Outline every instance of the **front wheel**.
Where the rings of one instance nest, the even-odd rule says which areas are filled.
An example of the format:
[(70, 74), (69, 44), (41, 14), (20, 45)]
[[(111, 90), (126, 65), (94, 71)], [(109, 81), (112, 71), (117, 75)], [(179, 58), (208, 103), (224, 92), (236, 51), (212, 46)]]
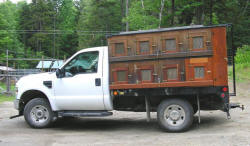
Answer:
[(168, 99), (163, 101), (162, 101), (157, 110), (157, 117), (159, 125), (165, 130), (171, 132), (179, 132), (187, 130), (191, 125), (193, 121), (193, 116), (194, 112), (192, 107), (190, 103), (188, 101), (181, 99)]
[(24, 109), (24, 117), (26, 121), (31, 127), (36, 128), (44, 128), (50, 126), (51, 122), (52, 123), (54, 115), (53, 110), (52, 112), (49, 102), (48, 103), (47, 99), (41, 98), (36, 98), (31, 100), (30, 100), (26, 105)]

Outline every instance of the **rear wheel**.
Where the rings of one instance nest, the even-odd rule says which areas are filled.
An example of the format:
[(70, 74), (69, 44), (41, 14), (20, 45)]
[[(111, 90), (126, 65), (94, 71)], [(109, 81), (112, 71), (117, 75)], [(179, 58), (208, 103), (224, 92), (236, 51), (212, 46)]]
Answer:
[(34, 128), (44, 128), (50, 126), (53, 120), (54, 114), (51, 109), (49, 102), (48, 103), (47, 99), (41, 98), (37, 98), (30, 100), (26, 105), (24, 109), (24, 116), (26, 121), (29, 125), (30, 126)]
[(162, 103), (158, 106), (157, 115), (159, 125), (165, 130), (171, 132), (179, 132), (187, 130), (191, 125), (193, 121), (193, 113), (194, 113), (193, 109), (191, 105), (188, 101), (180, 99), (169, 99), (162, 101)]

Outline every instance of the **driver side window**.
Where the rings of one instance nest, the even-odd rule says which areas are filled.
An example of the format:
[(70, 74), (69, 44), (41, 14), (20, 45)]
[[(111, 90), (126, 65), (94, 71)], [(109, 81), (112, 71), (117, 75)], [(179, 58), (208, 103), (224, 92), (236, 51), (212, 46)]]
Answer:
[(64, 68), (65, 73), (65, 77), (71, 77), (77, 74), (88, 73), (97, 73), (98, 63), (99, 52), (97, 51), (94, 51), (90, 52), (86, 52), (79, 54), (70, 61)]

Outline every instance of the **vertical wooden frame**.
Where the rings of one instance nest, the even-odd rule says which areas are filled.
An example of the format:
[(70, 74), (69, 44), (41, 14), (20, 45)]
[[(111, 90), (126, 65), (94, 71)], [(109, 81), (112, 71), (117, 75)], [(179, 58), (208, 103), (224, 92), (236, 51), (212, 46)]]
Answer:
[[(178, 64), (168, 64), (162, 67), (163, 77), (163, 82), (179, 81), (180, 81), (180, 65)], [(167, 73), (168, 69), (172, 69), (170, 68), (176, 68), (177, 70), (177, 79), (168, 79)]]
[[(127, 40), (115, 40), (117, 41), (112, 41), (111, 44), (111, 49), (112, 53), (111, 53), (113, 57), (126, 56), (128, 55), (128, 47)], [(115, 49), (116, 44), (118, 44), (119, 43), (123, 43), (124, 45), (124, 53), (122, 54), (116, 54), (115, 51), (116, 47)]]
[[(153, 54), (153, 39), (150, 37), (146, 37), (142, 38), (136, 38), (136, 54), (139, 55), (144, 55)], [(149, 42), (149, 52), (144, 53), (146, 52), (140, 52), (141, 48), (140, 47), (140, 42), (144, 42), (147, 41)]]
[(212, 59), (214, 63), (212, 67), (213, 71), (214, 85), (217, 86), (228, 86), (228, 75), (227, 77), (228, 71), (228, 65), (227, 46), (227, 39), (226, 35), (227, 31), (226, 27), (216, 27), (218, 28), (213, 28), (211, 29), (211, 33), (213, 34), (211, 38), (213, 47), (212, 49), (213, 51), (213, 55)]
[[(189, 47), (190, 51), (200, 51), (207, 50), (208, 48), (208, 43), (210, 43), (212, 42), (208, 40), (208, 32), (204, 32), (205, 31), (201, 32), (195, 32), (189, 33)], [(201, 48), (193, 49), (193, 44), (194, 46), (193, 42), (193, 38), (196, 37), (203, 37), (203, 48)]]
[[(119, 68), (114, 68), (112, 69), (113, 83), (116, 84), (128, 84), (128, 82), (129, 68), (127, 67), (117, 67)], [(118, 81), (117, 72), (120, 71), (126, 71), (126, 81)]]
[[(154, 66), (152, 65), (147, 65), (143, 66), (139, 66), (137, 69), (137, 75), (138, 79), (140, 82), (141, 83), (150, 83), (154, 82), (154, 74), (153, 76), (154, 72)], [(151, 80), (149, 81), (142, 81), (142, 74), (141, 70), (151, 70)]]

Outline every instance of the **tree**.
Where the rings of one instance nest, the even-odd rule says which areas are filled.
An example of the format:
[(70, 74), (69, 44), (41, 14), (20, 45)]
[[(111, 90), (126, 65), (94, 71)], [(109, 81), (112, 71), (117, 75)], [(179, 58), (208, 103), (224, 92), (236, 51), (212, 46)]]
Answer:
[[(61, 6), (59, 7), (58, 22), (57, 27), (58, 29), (63, 31), (63, 33), (58, 36), (58, 40), (57, 40), (59, 43), (58, 48), (59, 46), (58, 54), (67, 55), (65, 56), (70, 56), (77, 50), (78, 44), (78, 37), (76, 32), (76, 28), (77, 22), (76, 23), (77, 13), (77, 9), (76, 9), (74, 4), (73, 1), (66, 0), (62, 0)], [(59, 52), (60, 49), (60, 53)]]
[(160, 20), (159, 19), (160, 9), (161, 3), (154, 1), (148, 0), (144, 0), (142, 1), (131, 1), (131, 5), (129, 11), (129, 16), (128, 16), (122, 21), (128, 21), (128, 22), (130, 26), (130, 30), (134, 30), (147, 29), (157, 28), (159, 25)]
[(53, 6), (53, 2), (49, 0), (33, 0), (31, 4), (27, 5), (24, 4), (22, 8), (24, 9), (20, 11), (20, 29), (27, 30), (30, 32), (22, 36), (23, 38), (23, 44), (24, 42), (26, 48), (30, 48), (34, 51), (36, 52), (40, 52), (42, 51), (49, 56), (53, 56), (53, 41), (52, 43), (53, 37), (53, 32), (49, 32), (54, 29), (53, 28), (53, 19), (55, 11), (54, 12)]
[[(204, 24), (202, 25), (233, 23), (234, 25), (235, 43), (236, 47), (250, 44), (250, 29), (249, 25), (250, 21), (249, 17), (250, 13), (250, 0), (170, 0), (158, 0), (154, 1), (150, 0), (33, 0), (30, 4), (23, 2), (16, 4), (12, 4), (9, 0), (0, 4), (0, 53), (2, 58), (6, 53), (6, 49), (12, 51), (14, 57), (35, 57), (44, 54), (49, 57), (63, 58), (63, 56), (69, 56), (79, 49), (96, 46), (107, 45), (106, 36), (117, 32), (126, 30), (126, 23), (129, 24), (129, 30), (155, 29), (158, 28), (196, 24)], [(26, 63), (20, 61), (23, 67), (28, 67)]]
[(3, 49), (15, 50), (20, 48), (21, 46), (21, 45), (18, 39), (18, 35), (12, 30), (16, 30), (17, 28), (18, 23), (17, 20), (17, 10), (16, 5), (12, 4), (12, 3), (8, 1), (4, 3), (1, 3), (0, 6), (0, 36), (1, 34), (0, 41), (0, 48)]
[(122, 30), (121, 11), (121, 6), (119, 1), (115, 0), (84, 0), (86, 1), (81, 1), (81, 5), (82, 9), (80, 13), (78, 25), (79, 47), (80, 48), (84, 48), (96, 46), (102, 46), (107, 44), (106, 41), (106, 35), (110, 34), (111, 32), (120, 31)]
[[(20, 54), (15, 53), (18, 52), (22, 52), (23, 50), (23, 46), (21, 42), (20, 44), (19, 38), (18, 40), (19, 36), (18, 33), (15, 31), (18, 27), (18, 20), (17, 9), (18, 9), (16, 5), (11, 3), (12, 2), (6, 1), (8, 2), (0, 3), (0, 58), (5, 58), (6, 56), (6, 50), (9, 50), (9, 52), (15, 52), (14, 55), (10, 55), (9, 58), (16, 57)], [(5, 62), (4, 60), (3, 63)]]

